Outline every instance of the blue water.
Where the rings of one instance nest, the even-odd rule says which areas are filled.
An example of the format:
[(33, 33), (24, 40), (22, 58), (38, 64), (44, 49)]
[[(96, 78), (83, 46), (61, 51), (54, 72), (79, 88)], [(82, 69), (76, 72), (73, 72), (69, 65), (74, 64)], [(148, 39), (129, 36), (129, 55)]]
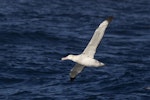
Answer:
[[(150, 100), (150, 5), (150, 0), (0, 0), (0, 100)], [(68, 54), (80, 54), (84, 49), (89, 41), (95, 30), (102, 21), (109, 16), (114, 16), (114, 19), (108, 27), (95, 56), (95, 58), (105, 63), (106, 65), (100, 68), (87, 68), (78, 76), (74, 82), (69, 82), (69, 74), (70, 70), (74, 65), (74, 63), (70, 61), (60, 61), (61, 57), (65, 56)]]

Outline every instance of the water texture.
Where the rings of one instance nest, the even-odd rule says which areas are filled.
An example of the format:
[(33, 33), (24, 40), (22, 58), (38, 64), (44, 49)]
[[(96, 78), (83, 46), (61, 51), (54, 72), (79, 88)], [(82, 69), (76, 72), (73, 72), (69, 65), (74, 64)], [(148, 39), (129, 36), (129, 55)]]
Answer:
[[(150, 100), (150, 27), (150, 0), (74, 0), (0, 0), (0, 100)], [(74, 63), (70, 61), (61, 61), (60, 58), (69, 54), (79, 54), (84, 50), (95, 30), (102, 21), (109, 16), (113, 16), (114, 18), (110, 25), (109, 25), (97, 51), (95, 58), (105, 63), (106, 65), (100, 68), (86, 68), (77, 78), (74, 82), (69, 82), (69, 74), (70, 70), (74, 65)]]

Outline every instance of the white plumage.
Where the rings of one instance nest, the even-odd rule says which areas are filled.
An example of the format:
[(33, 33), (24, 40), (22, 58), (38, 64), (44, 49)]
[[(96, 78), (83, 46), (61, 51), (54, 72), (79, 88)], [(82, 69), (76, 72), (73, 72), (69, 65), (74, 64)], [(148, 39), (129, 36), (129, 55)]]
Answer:
[(93, 36), (92, 37), (92, 38), (83, 52), (84, 53), (82, 53), (79, 55), (68, 55), (67, 57), (63, 57), (62, 60), (73, 60), (71, 61), (76, 62), (75, 66), (71, 69), (70, 76), (71, 80), (74, 80), (77, 75), (85, 68), (83, 67), (97, 67), (104, 66), (104, 63), (101, 62), (95, 59), (94, 60), (94, 56), (96, 52), (96, 50), (102, 38), (109, 23), (111, 22), (112, 18), (113, 17), (108, 17), (107, 19), (103, 21), (95, 31)]

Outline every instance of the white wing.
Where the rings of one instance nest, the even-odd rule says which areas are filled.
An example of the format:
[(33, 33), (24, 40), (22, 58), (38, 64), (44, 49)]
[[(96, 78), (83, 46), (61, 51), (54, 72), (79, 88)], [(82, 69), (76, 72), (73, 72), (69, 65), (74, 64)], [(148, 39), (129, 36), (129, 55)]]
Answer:
[(71, 80), (74, 80), (79, 73), (84, 69), (84, 66), (77, 63), (76, 63), (74, 67), (71, 69), (70, 76)]
[(84, 54), (88, 55), (88, 56), (93, 58), (95, 54), (97, 48), (101, 40), (108, 25), (111, 21), (112, 19), (112, 17), (110, 17), (108, 18), (101, 23), (97, 29), (96, 29), (92, 38), (83, 52)]

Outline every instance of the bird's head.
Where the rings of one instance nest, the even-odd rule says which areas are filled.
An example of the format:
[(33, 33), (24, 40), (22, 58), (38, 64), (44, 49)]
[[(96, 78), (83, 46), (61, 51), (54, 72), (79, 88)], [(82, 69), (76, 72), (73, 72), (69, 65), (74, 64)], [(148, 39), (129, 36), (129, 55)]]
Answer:
[(69, 55), (65, 57), (61, 58), (61, 60), (71, 60), (72, 59), (74, 55), (70, 55), (72, 54)]

